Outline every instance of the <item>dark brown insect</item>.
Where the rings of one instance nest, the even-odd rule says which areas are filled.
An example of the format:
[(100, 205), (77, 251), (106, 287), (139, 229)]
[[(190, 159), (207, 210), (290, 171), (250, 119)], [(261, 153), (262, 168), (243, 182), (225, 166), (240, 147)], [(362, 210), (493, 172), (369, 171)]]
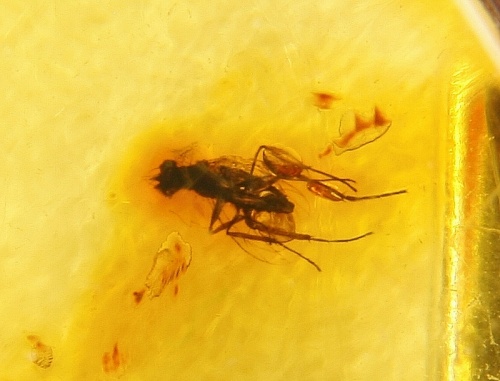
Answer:
[[(295, 206), (280, 187), (280, 182), (305, 182), (308, 190), (315, 194), (333, 201), (355, 201), (381, 198), (405, 193), (405, 190), (368, 196), (358, 196), (346, 195), (330, 184), (342, 184), (355, 193), (354, 180), (346, 178), (340, 178), (306, 165), (285, 149), (264, 145), (259, 147), (250, 165), (242, 159), (235, 157), (223, 157), (213, 160), (203, 160), (191, 165), (182, 166), (173, 160), (165, 160), (160, 167), (160, 174), (153, 178), (159, 183), (155, 187), (168, 197), (172, 197), (180, 189), (191, 190), (204, 197), (213, 199), (215, 203), (210, 220), (209, 231), (214, 234), (223, 231), (231, 237), (263, 242), (278, 245), (300, 257), (321, 271), (316, 263), (284, 243), (294, 240), (324, 242), (328, 243), (356, 241), (373, 233), (369, 232), (352, 238), (334, 240), (315, 237), (311, 235), (296, 232), (293, 214)], [(227, 221), (222, 221), (221, 212), (226, 204), (231, 204), (235, 210), (234, 216)], [(243, 223), (249, 228), (249, 232), (238, 231), (235, 227)]]

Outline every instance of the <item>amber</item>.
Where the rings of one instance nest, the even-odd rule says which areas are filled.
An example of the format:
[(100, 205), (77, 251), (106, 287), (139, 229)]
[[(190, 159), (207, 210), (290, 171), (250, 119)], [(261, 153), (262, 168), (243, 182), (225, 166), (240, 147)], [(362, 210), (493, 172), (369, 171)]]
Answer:
[[(500, 379), (499, 280), (499, 87), (498, 31), (476, 2), (444, 0), (180, 1), (3, 1), (0, 13), (0, 182), (0, 344), (0, 380), (380, 380), (387, 381)], [(375, 195), (407, 190), (401, 194), (353, 202), (336, 197), (336, 184), (286, 181), (281, 190), (296, 205), (292, 215), (282, 221), (274, 215), (261, 215), (258, 220), (330, 241), (360, 236), (359, 240), (333, 243), (282, 238), (285, 243), (321, 268), (321, 273), (299, 256), (264, 242), (208, 233), (214, 202), (184, 189), (169, 198), (157, 191), (154, 179), (163, 160), (175, 160), (182, 165), (229, 156), (248, 169), (260, 145), (285, 148), (292, 155), (268, 157), (285, 176), (298, 177), (303, 163), (340, 178), (355, 180), (355, 189), (341, 189), (352, 196)], [(162, 244), (171, 236), (182, 238), (182, 253)], [(344, 148), (335, 152), (335, 141)]]

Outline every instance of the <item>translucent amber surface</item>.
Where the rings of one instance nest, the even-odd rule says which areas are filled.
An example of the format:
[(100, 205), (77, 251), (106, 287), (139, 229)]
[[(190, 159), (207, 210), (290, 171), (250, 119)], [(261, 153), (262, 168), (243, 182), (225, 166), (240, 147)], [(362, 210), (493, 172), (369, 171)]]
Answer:
[[(250, 1), (15, 1), (5, 0), (0, 7), (0, 150), (0, 232), (2, 252), (0, 263), (0, 380), (222, 380), (433, 380), (500, 379), (498, 348), (498, 185), (497, 177), (498, 93), (494, 86), (496, 67), (456, 4), (450, 1)], [(165, 158), (188, 163), (230, 155), (251, 160), (260, 144), (287, 146), (304, 162), (330, 174), (355, 179), (359, 196), (407, 189), (407, 194), (357, 202), (338, 202), (315, 196), (300, 182), (283, 189), (296, 206), (289, 230), (337, 240), (373, 231), (374, 235), (343, 244), (292, 241), (287, 244), (317, 263), (321, 273), (297, 256), (269, 245), (207, 232), (214, 202), (185, 190), (168, 199), (155, 189), (152, 178)], [(164, 257), (154, 297), (148, 297), (147, 282), (162, 244), (174, 231), (191, 250), (189, 256)], [(368, 144), (343, 136), (342, 146), (355, 148), (338, 155), (328, 146), (337, 139), (346, 116), (373, 140)], [(369, 123), (384, 126), (374, 135)]]

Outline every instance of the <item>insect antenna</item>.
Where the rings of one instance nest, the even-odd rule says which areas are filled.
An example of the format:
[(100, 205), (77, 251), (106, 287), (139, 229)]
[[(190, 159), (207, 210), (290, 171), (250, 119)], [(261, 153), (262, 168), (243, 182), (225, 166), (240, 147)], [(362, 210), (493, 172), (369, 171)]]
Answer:
[(396, 195), (407, 193), (407, 191), (405, 190), (399, 190), (401, 191), (397, 191), (379, 194), (376, 195), (360, 196), (359, 197), (346, 195), (342, 196), (347, 200), (350, 201), (354, 201), (365, 200), (383, 198), (391, 196)]
[(334, 201), (341, 201), (345, 200), (352, 201), (356, 201), (382, 198), (402, 194), (407, 193), (407, 190), (401, 190), (397, 191), (365, 196), (350, 196), (345, 194), (334, 188), (322, 183), (318, 181), (309, 181), (307, 184), (307, 189), (318, 196)]
[(375, 233), (371, 232), (368, 232), (361, 235), (349, 238), (343, 239), (336, 239), (334, 240), (321, 238), (311, 237), (307, 240), (312, 241), (320, 242), (333, 243), (345, 243), (355, 241), (364, 238), (373, 234)]

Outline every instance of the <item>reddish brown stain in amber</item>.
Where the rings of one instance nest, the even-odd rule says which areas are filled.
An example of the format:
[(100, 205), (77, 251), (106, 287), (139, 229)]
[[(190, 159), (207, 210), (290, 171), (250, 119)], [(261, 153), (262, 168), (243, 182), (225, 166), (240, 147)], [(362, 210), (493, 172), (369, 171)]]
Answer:
[(334, 101), (341, 99), (341, 98), (331, 93), (321, 92), (312, 92), (314, 99), (313, 101), (314, 105), (320, 109), (329, 109), (331, 108)]
[(383, 126), (389, 124), (387, 123), (391, 123), (391, 120), (386, 117), (377, 106), (375, 106), (374, 115), (374, 125), (377, 126)]
[(359, 148), (364, 145), (372, 142), (380, 138), (388, 130), (391, 125), (392, 121), (384, 115), (380, 109), (376, 105), (374, 108), (373, 115), (368, 118), (362, 116), (356, 112), (354, 114), (354, 122), (352, 127), (342, 128), (341, 127), (340, 136), (333, 141), (319, 156), (321, 158), (329, 154), (333, 151), (338, 155), (347, 150), (351, 150)]
[(141, 302), (144, 295), (145, 291), (143, 288), (142, 290), (136, 291), (133, 292), (133, 295), (135, 303), (138, 304)]
[(338, 144), (342, 146), (347, 146), (352, 139), (362, 131), (367, 129), (373, 126), (373, 122), (371, 120), (367, 120), (362, 117), (358, 114), (356, 112), (355, 117), (355, 129), (346, 134), (342, 137), (342, 144)]
[(123, 357), (118, 348), (117, 342), (115, 344), (111, 352), (105, 352), (102, 358), (103, 371), (106, 373), (115, 373), (123, 368)]
[(176, 243), (174, 247), (175, 250), (177, 254), (181, 253), (182, 249), (181, 245), (178, 243)]
[(328, 155), (333, 151), (333, 147), (332, 144), (329, 144), (325, 149), (325, 150), (321, 152), (318, 156), (320, 157), (318, 158), (322, 158)]
[[(207, 218), (204, 210), (200, 211), (199, 207), (194, 205), (192, 195), (188, 192), (179, 192), (176, 196), (175, 202), (165, 196), (155, 188), (155, 182), (151, 179), (159, 173), (159, 167), (164, 160), (172, 159), (184, 163), (189, 163), (207, 157), (203, 147), (198, 150), (194, 148), (192, 143), (200, 139), (199, 135), (185, 135), (181, 133), (172, 136), (171, 131), (182, 131), (186, 124), (173, 122), (168, 124), (160, 124), (136, 137), (128, 148), (124, 157), (120, 157), (121, 165), (115, 169), (113, 177), (110, 181), (107, 200), (112, 209), (120, 209), (126, 206), (133, 206), (134, 210), (139, 212), (147, 217), (149, 221), (157, 224), (174, 215), (182, 216), (191, 215), (198, 219), (200, 215)], [(130, 215), (116, 213), (117, 224), (129, 224), (135, 221), (130, 219)], [(198, 123), (194, 121), (188, 125)]]

